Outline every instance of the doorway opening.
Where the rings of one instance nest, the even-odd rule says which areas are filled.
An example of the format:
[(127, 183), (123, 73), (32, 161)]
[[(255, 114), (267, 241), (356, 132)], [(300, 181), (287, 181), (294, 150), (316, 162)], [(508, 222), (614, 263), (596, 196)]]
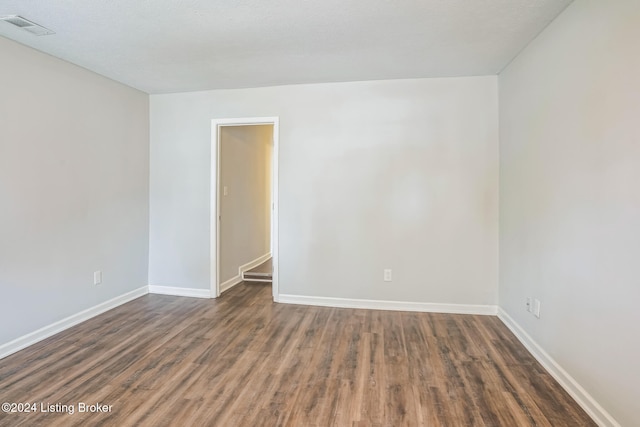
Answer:
[(211, 294), (214, 298), (244, 280), (271, 282), (273, 299), (278, 302), (278, 117), (263, 117), (259, 118), (212, 119), (211, 200)]

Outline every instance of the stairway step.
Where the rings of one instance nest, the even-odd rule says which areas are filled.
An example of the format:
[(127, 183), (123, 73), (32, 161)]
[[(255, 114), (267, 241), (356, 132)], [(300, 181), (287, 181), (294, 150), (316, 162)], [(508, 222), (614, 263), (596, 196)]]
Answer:
[(245, 272), (244, 274), (243, 272), (243, 277), (247, 277), (264, 278), (272, 278), (272, 274), (270, 273), (261, 273)]
[(272, 260), (268, 258), (268, 260), (257, 266), (248, 271), (244, 271), (242, 275), (242, 279), (246, 281), (268, 282), (272, 282), (272, 273), (273, 269), (272, 264)]
[(272, 280), (272, 274), (268, 273), (260, 273), (246, 272), (242, 274), (242, 279), (246, 281), (258, 281), (271, 282)]

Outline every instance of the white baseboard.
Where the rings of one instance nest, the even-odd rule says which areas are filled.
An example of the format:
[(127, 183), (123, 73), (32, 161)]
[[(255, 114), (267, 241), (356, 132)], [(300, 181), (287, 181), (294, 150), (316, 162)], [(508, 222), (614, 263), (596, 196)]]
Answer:
[(163, 286), (153, 285), (148, 285), (149, 293), (153, 294), (157, 294), (175, 296), (189, 297), (202, 298), (211, 298), (211, 291), (208, 289), (186, 288), (178, 287)]
[(522, 327), (501, 308), (498, 309), (498, 318), (507, 326), (534, 357), (587, 413), (600, 427), (621, 427), (619, 423), (604, 409), (600, 406), (594, 398), (568, 373), (536, 342), (530, 337)]
[(271, 256), (271, 252), (269, 252), (239, 267), (239, 275), (242, 276), (242, 272), (243, 273), (256, 267), (268, 260)]
[(242, 282), (242, 278), (240, 275), (236, 275), (230, 279), (220, 284), (219, 289), (220, 289), (220, 293), (222, 293), (226, 291), (236, 285)]
[(325, 297), (316, 297), (293, 295), (280, 294), (277, 302), (281, 303), (346, 308), (369, 309), (397, 311), (429, 312), (436, 313), (463, 314), (486, 315), (497, 315), (497, 306), (489, 305), (445, 304), (375, 300), (352, 299)]
[(121, 305), (147, 294), (148, 292), (148, 287), (144, 286), (87, 309), (30, 333), (0, 346), (0, 359), (14, 353), (76, 325)]
[(256, 267), (268, 260), (271, 256), (271, 253), (269, 252), (243, 265), (238, 268), (238, 274), (230, 279), (220, 284), (219, 289), (221, 294), (224, 292), (243, 281), (243, 273)]

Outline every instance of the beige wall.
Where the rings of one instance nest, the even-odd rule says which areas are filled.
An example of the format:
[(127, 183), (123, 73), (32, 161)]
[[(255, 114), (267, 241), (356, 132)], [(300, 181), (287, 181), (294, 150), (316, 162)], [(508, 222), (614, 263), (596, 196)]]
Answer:
[[(147, 95), (81, 68), (0, 37), (0, 81), (2, 85), (0, 106), (0, 345), (113, 298), (147, 285), (148, 245), (149, 104)], [(103, 285), (93, 286), (94, 270), (103, 270)]]
[(221, 214), (220, 233), (220, 279), (221, 283), (238, 275), (238, 268), (270, 252), (271, 157), (273, 125), (253, 125), (251, 126), (222, 126), (220, 137), (221, 150), (220, 189), (227, 188), (227, 196), (220, 190), (220, 210)]
[[(640, 413), (637, 408), (640, 400), (640, 336), (638, 332), (640, 291), (640, 3), (636, 0), (575, 0), (500, 76), (500, 306), (598, 402), (624, 426), (640, 426)], [(528, 295), (542, 302), (541, 318), (537, 319), (525, 311), (525, 299)]]
[[(208, 290), (211, 276), (209, 251), (211, 122), (212, 118), (279, 117), (279, 285), (281, 294), (434, 303), (471, 304), (493, 304), (497, 303), (498, 215), (498, 133), (497, 76), (482, 77), (358, 82), (199, 92), (151, 96), (151, 229), (150, 283)], [(384, 268), (393, 268), (393, 282), (383, 282)]]

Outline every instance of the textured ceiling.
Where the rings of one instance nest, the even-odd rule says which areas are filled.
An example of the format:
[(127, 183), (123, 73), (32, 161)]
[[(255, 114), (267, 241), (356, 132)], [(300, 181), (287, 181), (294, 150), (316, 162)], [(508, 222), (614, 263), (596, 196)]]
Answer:
[(1, 0), (0, 15), (20, 15), (55, 31), (55, 35), (39, 37), (19, 30), (8, 23), (0, 22), (0, 35), (38, 49), (149, 93), (160, 93), (305, 83), (384, 79), (483, 75), (496, 74), (533, 38), (569, 4), (570, 0), (181, 0)]

